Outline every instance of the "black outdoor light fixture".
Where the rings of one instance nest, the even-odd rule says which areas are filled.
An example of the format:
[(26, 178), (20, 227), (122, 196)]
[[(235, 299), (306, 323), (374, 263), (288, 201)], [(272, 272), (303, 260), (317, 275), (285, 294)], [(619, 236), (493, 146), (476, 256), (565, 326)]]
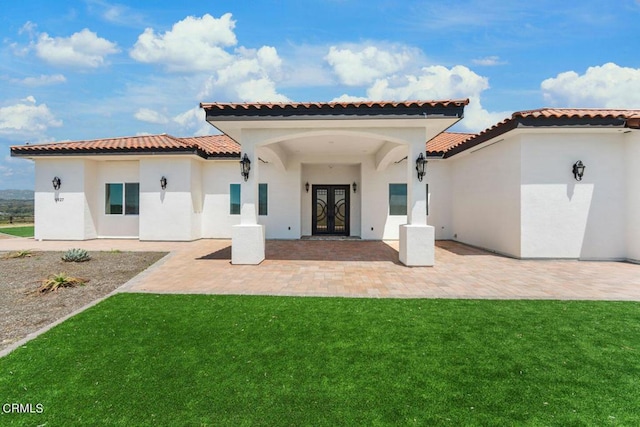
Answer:
[(248, 180), (250, 168), (251, 161), (249, 159), (246, 153), (245, 153), (243, 158), (240, 160), (241, 174), (244, 178), (245, 183)]
[(59, 190), (61, 186), (61, 182), (60, 178), (56, 176), (56, 177), (53, 178), (52, 183), (54, 190)]
[(167, 184), (167, 180), (165, 176), (162, 176), (160, 180), (161, 189), (164, 190), (166, 190)]
[(355, 194), (357, 191), (357, 183), (354, 181), (352, 185), (353, 191)]
[(310, 186), (308, 182), (306, 182), (305, 185), (305, 189), (307, 193), (309, 192), (309, 188)]
[(584, 164), (583, 164), (581, 160), (579, 160), (573, 165), (572, 172), (576, 181), (581, 181), (583, 177), (585, 168), (586, 168)]
[(422, 181), (424, 176), (425, 176), (425, 172), (427, 161), (423, 154), (421, 152), (416, 160), (416, 166), (417, 176), (419, 181)]

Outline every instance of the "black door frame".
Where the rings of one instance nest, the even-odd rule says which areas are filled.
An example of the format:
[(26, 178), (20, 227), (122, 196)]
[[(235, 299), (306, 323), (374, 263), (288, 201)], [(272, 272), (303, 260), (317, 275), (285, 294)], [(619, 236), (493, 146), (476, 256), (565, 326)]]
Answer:
[[(350, 185), (328, 185), (322, 184), (318, 185), (314, 184), (312, 187), (312, 235), (325, 235), (348, 236), (350, 235)], [(327, 211), (328, 218), (327, 219), (328, 224), (327, 231), (318, 231), (317, 226), (317, 215), (316, 211), (317, 203), (317, 189), (327, 189), (327, 204), (333, 207)], [(343, 189), (345, 192), (345, 230), (342, 232), (335, 232), (335, 210), (334, 189)]]

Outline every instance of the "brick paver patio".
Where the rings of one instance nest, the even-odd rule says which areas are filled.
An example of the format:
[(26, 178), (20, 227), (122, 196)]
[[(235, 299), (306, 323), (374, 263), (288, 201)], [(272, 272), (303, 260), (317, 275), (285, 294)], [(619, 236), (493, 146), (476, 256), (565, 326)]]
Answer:
[(230, 265), (231, 252), (229, 240), (201, 240), (193, 242), (141, 242), (134, 240), (96, 240), (80, 242), (38, 242), (31, 239), (1, 239), (0, 250), (32, 249), (37, 250), (63, 250), (73, 247), (82, 247), (88, 250), (125, 250), (172, 251), (167, 257), (125, 285), (121, 290), (131, 292), (242, 294), (312, 296), (442, 298), (541, 299), (640, 300), (640, 265), (621, 262), (594, 262), (563, 260), (514, 260), (451, 241), (437, 241), (435, 267), (407, 268), (398, 262), (397, 242), (363, 241), (336, 241), (280, 240), (266, 241), (266, 261), (256, 266)]

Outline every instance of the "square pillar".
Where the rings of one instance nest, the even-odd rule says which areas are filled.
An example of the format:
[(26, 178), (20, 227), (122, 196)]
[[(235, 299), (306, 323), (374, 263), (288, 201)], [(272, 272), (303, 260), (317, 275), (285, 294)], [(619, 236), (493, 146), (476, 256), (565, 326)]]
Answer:
[(426, 132), (417, 132), (408, 147), (407, 168), (407, 216), (408, 224), (400, 226), (399, 260), (407, 266), (433, 266), (435, 259), (435, 229), (427, 224), (427, 207), (426, 178), (421, 181), (417, 178), (416, 161), (421, 152), (425, 156)]
[(232, 226), (232, 264), (243, 264), (256, 265), (261, 263), (265, 258), (265, 235), (264, 226), (259, 224), (241, 224)]
[[(256, 265), (262, 262), (265, 258), (265, 235), (264, 226), (257, 223), (258, 175), (258, 166), (259, 162), (255, 152), (255, 145), (250, 143), (242, 145), (241, 159), (246, 154), (251, 162), (250, 167), (249, 175), (246, 181), (241, 181), (241, 213), (240, 224), (232, 226), (232, 264), (247, 264)], [(238, 168), (240, 173), (240, 164)]]
[(433, 266), (435, 262), (435, 230), (433, 226), (425, 225), (413, 225), (408, 224), (404, 225), (400, 225), (400, 234), (399, 257), (400, 262), (407, 266)]

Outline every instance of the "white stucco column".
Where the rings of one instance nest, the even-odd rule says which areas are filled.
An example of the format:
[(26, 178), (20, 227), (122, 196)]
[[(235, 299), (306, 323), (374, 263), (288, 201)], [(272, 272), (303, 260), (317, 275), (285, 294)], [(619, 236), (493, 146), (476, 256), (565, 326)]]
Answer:
[(400, 225), (399, 258), (402, 263), (408, 266), (433, 266), (435, 259), (435, 229), (427, 224), (427, 208), (426, 177), (420, 182), (418, 178), (416, 168), (416, 160), (421, 153), (425, 155), (426, 132), (422, 131), (412, 136), (408, 149), (407, 166), (407, 216), (408, 224)]
[[(264, 226), (257, 223), (258, 188), (259, 174), (259, 161), (256, 155), (255, 144), (250, 140), (241, 142), (242, 148), (241, 159), (246, 154), (251, 162), (250, 167), (249, 175), (246, 181), (242, 177), (241, 186), (241, 213), (240, 224), (232, 226), (232, 264), (260, 264), (265, 258), (265, 235)], [(238, 164), (238, 174), (240, 174), (240, 164)]]

